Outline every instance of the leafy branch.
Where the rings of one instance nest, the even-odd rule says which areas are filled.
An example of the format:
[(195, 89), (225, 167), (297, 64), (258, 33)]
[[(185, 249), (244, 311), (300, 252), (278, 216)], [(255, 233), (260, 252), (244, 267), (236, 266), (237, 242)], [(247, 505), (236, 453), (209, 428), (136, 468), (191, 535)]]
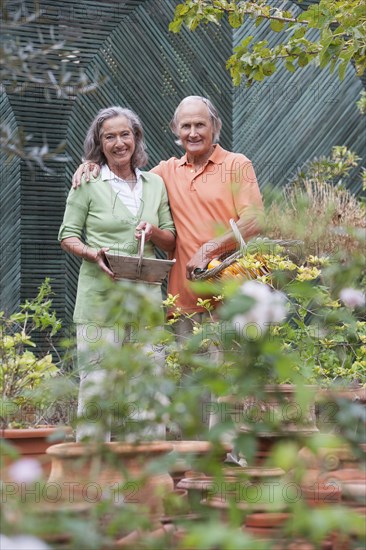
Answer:
[(8, 125), (2, 125), (0, 132), (0, 149), (6, 154), (7, 162), (11, 162), (15, 158), (20, 158), (31, 168), (34, 163), (47, 173), (51, 173), (54, 171), (45, 164), (50, 161), (65, 162), (69, 161), (69, 156), (64, 153), (66, 143), (62, 142), (52, 151), (50, 150), (46, 140), (42, 146), (31, 145), (34, 137), (30, 134), (25, 134), (20, 127), (15, 134)]
[[(232, 2), (225, 0), (187, 0), (176, 7), (174, 18), (169, 27), (172, 32), (180, 32), (183, 25), (193, 32), (200, 24), (219, 23), (226, 16), (231, 28), (240, 28), (247, 18), (254, 20), (256, 26), (268, 21), (272, 32), (284, 32), (284, 42), (272, 48), (268, 48), (268, 40), (253, 42), (253, 36), (248, 36), (235, 49), (227, 64), (235, 85), (239, 85), (244, 76), (249, 86), (255, 81), (261, 81), (275, 72), (281, 62), (291, 72), (304, 67), (313, 61), (322, 69), (328, 66), (331, 73), (337, 68), (339, 78), (343, 80), (348, 65), (352, 61), (359, 77), (363, 74), (366, 64), (366, 10), (357, 0), (320, 0), (319, 4), (313, 4), (297, 16), (288, 11), (283, 11), (268, 4), (267, 0)], [(319, 37), (315, 40), (305, 36), (316, 28), (319, 32)]]
[[(23, 0), (16, 2), (5, 0), (2, 6), (2, 41), (0, 45), (0, 92), (23, 95), (28, 91), (40, 93), (49, 102), (53, 97), (65, 99), (92, 92), (104, 82), (106, 78), (101, 78), (97, 70), (90, 78), (81, 66), (82, 59), (62, 40), (57, 39), (53, 25), (44, 25), (43, 16), (37, 1), (34, 2), (34, 11), (30, 12)], [(69, 159), (63, 154), (64, 143), (60, 143), (54, 151), (50, 151), (46, 141), (40, 145), (31, 145), (34, 136), (24, 134), (20, 128), (14, 135), (7, 125), (1, 125), (0, 145), (1, 149), (10, 160), (15, 157), (22, 159), (31, 167), (35, 163), (43, 169), (50, 172), (45, 163), (50, 160), (64, 162)], [(37, 40), (33, 41), (26, 37), (28, 32), (35, 24), (39, 26), (37, 30)]]
[[(50, 90), (55, 90), (58, 97), (68, 97), (79, 92), (85, 93), (94, 90), (100, 83), (99, 75), (94, 75), (93, 80), (88, 77), (82, 69), (75, 70), (75, 65), (72, 66), (73, 70), (67, 70), (65, 61), (78, 56), (73, 55), (64, 40), (57, 40), (53, 26), (48, 26), (46, 33), (37, 28), (38, 44), (24, 38), (23, 30), (35, 23), (42, 23), (42, 13), (37, 7), (35, 12), (30, 14), (26, 10), (25, 4), (21, 2), (21, 7), (12, 11), (8, 9), (5, 1), (3, 12), (2, 28), (3, 40), (0, 46), (0, 76), (3, 88), (8, 92), (22, 93), (30, 84), (41, 84), (47, 98)], [(75, 60), (79, 64), (80, 60)]]

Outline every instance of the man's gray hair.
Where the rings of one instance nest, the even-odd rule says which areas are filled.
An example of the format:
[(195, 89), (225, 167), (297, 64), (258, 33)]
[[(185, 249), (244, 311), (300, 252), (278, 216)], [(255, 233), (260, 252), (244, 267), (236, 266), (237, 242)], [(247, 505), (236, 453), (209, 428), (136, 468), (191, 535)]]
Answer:
[(101, 140), (102, 134), (102, 125), (106, 120), (120, 116), (124, 116), (128, 121), (134, 136), (135, 142), (135, 150), (131, 158), (131, 169), (140, 168), (146, 165), (148, 161), (144, 139), (143, 127), (137, 114), (129, 109), (118, 106), (112, 106), (107, 108), (100, 110), (92, 122), (88, 130), (84, 143), (84, 159), (90, 161), (100, 164), (106, 163), (106, 158), (102, 150)]
[[(198, 100), (203, 102), (206, 106), (208, 110), (211, 120), (213, 127), (213, 143), (218, 143), (219, 141), (222, 122), (218, 114), (217, 110), (211, 101), (207, 98), (200, 96), (186, 96), (180, 103), (176, 109), (173, 117), (170, 123), (170, 128), (174, 134), (178, 137), (179, 135), (178, 121), (179, 113), (180, 108), (186, 103), (192, 100)], [(178, 145), (182, 145), (181, 141), (179, 138), (176, 142)]]

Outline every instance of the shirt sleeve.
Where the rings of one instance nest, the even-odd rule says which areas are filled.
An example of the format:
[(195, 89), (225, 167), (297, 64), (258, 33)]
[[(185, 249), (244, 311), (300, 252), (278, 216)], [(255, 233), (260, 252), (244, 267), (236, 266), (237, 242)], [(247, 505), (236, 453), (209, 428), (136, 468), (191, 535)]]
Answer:
[[(66, 238), (71, 237), (77, 237), (81, 239), (87, 216), (88, 210), (87, 202), (85, 192), (81, 186), (77, 189), (71, 189), (67, 198), (63, 221), (59, 229), (58, 240), (61, 241)], [(88, 186), (84, 186), (85, 189)]]
[(239, 218), (247, 214), (249, 209), (254, 211), (263, 211), (263, 203), (255, 172), (251, 161), (245, 157), (240, 155), (240, 162), (235, 161), (235, 176), (232, 182), (232, 189), (235, 207)]

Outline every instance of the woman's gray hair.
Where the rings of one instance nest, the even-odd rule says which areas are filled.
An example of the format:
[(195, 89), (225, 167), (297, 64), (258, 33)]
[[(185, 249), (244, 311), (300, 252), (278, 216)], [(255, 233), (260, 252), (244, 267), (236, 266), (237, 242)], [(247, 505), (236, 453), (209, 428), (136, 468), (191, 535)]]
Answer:
[(140, 168), (146, 165), (148, 161), (144, 139), (143, 127), (137, 114), (129, 109), (118, 106), (113, 106), (100, 110), (92, 122), (88, 130), (84, 143), (84, 156), (85, 160), (94, 162), (100, 164), (106, 163), (106, 158), (102, 150), (101, 140), (102, 132), (102, 125), (106, 120), (120, 116), (124, 116), (128, 121), (131, 129), (134, 135), (135, 143), (135, 150), (131, 158), (131, 169)]
[[(218, 143), (219, 141), (222, 122), (220, 118), (217, 110), (211, 101), (207, 98), (200, 96), (186, 96), (180, 103), (176, 109), (173, 117), (170, 123), (170, 128), (174, 134), (178, 137), (179, 135), (178, 121), (179, 113), (180, 108), (187, 102), (193, 100), (199, 100), (203, 102), (206, 106), (208, 110), (211, 120), (213, 127), (213, 137), (212, 139), (213, 143)], [(180, 139), (176, 140), (177, 145), (182, 145), (181, 140)]]

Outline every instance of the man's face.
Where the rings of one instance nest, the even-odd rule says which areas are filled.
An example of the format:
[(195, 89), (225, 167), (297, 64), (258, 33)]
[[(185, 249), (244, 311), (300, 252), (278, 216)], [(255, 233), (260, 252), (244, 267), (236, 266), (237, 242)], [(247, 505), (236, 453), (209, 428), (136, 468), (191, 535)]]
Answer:
[(205, 103), (200, 100), (192, 100), (184, 103), (178, 111), (177, 122), (177, 126), (178, 136), (182, 143), (183, 147), (187, 153), (189, 159), (198, 159), (206, 156), (211, 153), (213, 142), (213, 127), (208, 109)]

